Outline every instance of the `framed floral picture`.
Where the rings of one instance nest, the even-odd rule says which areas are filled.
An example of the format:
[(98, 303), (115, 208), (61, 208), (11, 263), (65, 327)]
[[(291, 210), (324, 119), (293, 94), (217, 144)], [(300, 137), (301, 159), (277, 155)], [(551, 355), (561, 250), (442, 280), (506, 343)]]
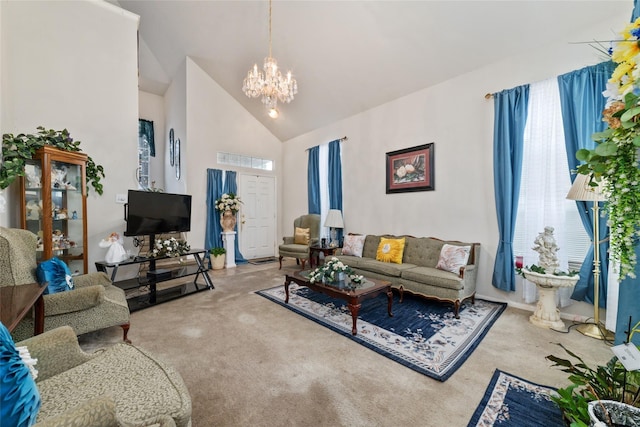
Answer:
[(422, 145), (386, 153), (386, 194), (395, 193), (435, 190), (434, 177), (434, 143), (430, 143)]

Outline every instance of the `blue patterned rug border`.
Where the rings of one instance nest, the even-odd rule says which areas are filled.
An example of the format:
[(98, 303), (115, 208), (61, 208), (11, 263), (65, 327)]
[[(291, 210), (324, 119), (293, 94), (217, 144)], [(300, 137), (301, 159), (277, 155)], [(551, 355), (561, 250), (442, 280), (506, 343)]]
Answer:
[[(365, 336), (358, 335), (352, 336), (349, 325), (349, 330), (342, 329), (329, 322), (324, 319), (320, 319), (294, 305), (289, 304), (285, 304), (283, 300), (268, 294), (267, 291), (284, 287), (281, 285), (254, 292), (257, 294), (277, 304), (302, 316), (358, 343), (398, 363), (424, 375), (442, 382), (446, 381), (466, 360), (478, 346), (495, 322), (506, 308), (508, 304), (491, 301), (488, 301), (476, 298), (476, 302), (480, 301), (496, 305), (496, 307), (490, 315), (483, 319), (482, 324), (481, 331), (475, 335), (469, 336), (465, 342), (463, 347), (465, 351), (457, 352), (456, 355), (445, 368), (441, 374), (422, 366), (418, 363), (407, 359), (396, 353), (392, 349), (380, 347), (377, 343), (373, 342)], [(425, 305), (434, 304), (447, 304), (439, 302), (421, 299)], [(417, 298), (410, 295), (405, 295), (405, 299)], [(396, 302), (397, 294), (394, 292), (394, 307)], [(466, 304), (471, 304), (467, 301), (460, 310), (462, 311)]]
[(495, 426), (516, 427), (526, 426), (531, 427), (565, 427), (566, 425), (562, 417), (562, 413), (549, 396), (557, 390), (553, 387), (535, 383), (500, 370), (496, 368), (481, 401), (475, 410), (467, 427), (491, 427)]

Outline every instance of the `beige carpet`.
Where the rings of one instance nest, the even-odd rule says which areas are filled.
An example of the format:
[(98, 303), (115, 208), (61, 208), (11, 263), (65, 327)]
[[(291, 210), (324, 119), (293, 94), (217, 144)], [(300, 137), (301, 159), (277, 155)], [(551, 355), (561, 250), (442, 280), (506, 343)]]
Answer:
[[(217, 288), (133, 313), (129, 336), (135, 345), (150, 350), (176, 367), (185, 380), (193, 401), (193, 426), (466, 426), (496, 368), (535, 382), (558, 387), (566, 385), (565, 374), (551, 367), (545, 356), (549, 354), (563, 355), (562, 350), (552, 343), (561, 342), (589, 362), (605, 363), (612, 355), (610, 349), (600, 341), (585, 337), (573, 330), (568, 335), (541, 329), (528, 322), (529, 312), (507, 308), (463, 366), (443, 384), (399, 364), (253, 293), (257, 290), (282, 284), (285, 273), (298, 269), (294, 261), (285, 262), (281, 271), (277, 264), (245, 265), (233, 269), (210, 272)], [(80, 336), (81, 343), (88, 351), (118, 341), (121, 337), (121, 328), (115, 327), (100, 332)]]

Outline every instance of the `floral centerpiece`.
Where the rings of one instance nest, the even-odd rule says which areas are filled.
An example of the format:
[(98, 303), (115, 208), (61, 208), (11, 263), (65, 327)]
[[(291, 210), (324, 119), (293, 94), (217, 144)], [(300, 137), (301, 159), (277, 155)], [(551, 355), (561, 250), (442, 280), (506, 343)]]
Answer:
[(234, 214), (238, 212), (242, 203), (240, 197), (233, 193), (225, 193), (215, 201), (215, 209), (220, 212), (230, 211), (234, 213)]
[(147, 255), (152, 258), (161, 257), (177, 257), (185, 254), (190, 251), (190, 246), (185, 242), (178, 240), (173, 237), (167, 239), (156, 239), (152, 248)]
[(339, 275), (343, 274), (349, 278), (352, 283), (359, 284), (365, 281), (364, 277), (361, 275), (357, 275), (353, 269), (347, 265), (343, 263), (336, 257), (333, 257), (323, 265), (311, 271), (308, 277), (311, 283), (318, 282), (333, 282), (339, 280)]
[(640, 166), (639, 161), (640, 141), (640, 57), (640, 17), (621, 32), (622, 39), (614, 42), (609, 52), (613, 61), (618, 64), (609, 80), (604, 95), (608, 98), (606, 108), (603, 113), (603, 120), (609, 125), (605, 131), (592, 135), (597, 144), (593, 150), (581, 149), (576, 154), (577, 159), (586, 162), (578, 167), (579, 173), (591, 176), (591, 185), (596, 186), (598, 182), (603, 181), (603, 190), (607, 198), (606, 206), (609, 219), (610, 237), (610, 257), (620, 264), (620, 282), (626, 277), (636, 278), (635, 269), (637, 263), (635, 248), (640, 237)]

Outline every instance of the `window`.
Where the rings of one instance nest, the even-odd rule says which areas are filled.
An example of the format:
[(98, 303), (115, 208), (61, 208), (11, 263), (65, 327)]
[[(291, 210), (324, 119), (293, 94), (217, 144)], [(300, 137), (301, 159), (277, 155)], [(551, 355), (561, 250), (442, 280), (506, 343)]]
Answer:
[(150, 146), (146, 135), (139, 135), (138, 142), (138, 162), (137, 177), (139, 186), (141, 189), (145, 189), (149, 188), (150, 164)]
[(272, 160), (230, 153), (218, 152), (217, 155), (217, 163), (248, 168), (272, 171), (274, 168), (274, 163)]
[(568, 167), (557, 79), (555, 78), (530, 85), (528, 116), (525, 131), (521, 185), (513, 247), (515, 256), (523, 256), (525, 265), (538, 264), (538, 254), (531, 249), (534, 239), (547, 226), (554, 226), (554, 235), (559, 247), (558, 255), (561, 270), (579, 269), (590, 245), (590, 240), (582, 224), (575, 202), (565, 199), (571, 185)]

